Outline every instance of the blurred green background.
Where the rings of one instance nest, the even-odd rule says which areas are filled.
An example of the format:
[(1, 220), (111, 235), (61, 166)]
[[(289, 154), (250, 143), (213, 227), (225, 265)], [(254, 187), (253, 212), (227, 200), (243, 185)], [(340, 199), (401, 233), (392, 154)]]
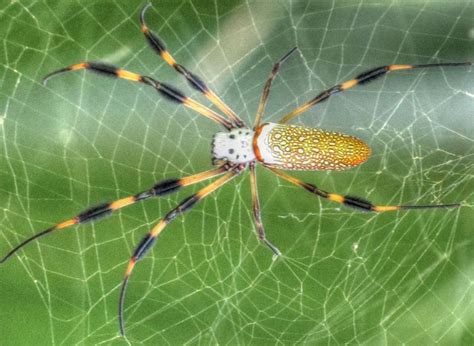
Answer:
[[(338, 95), (296, 119), (295, 124), (346, 132), (369, 142), (374, 154), (366, 164), (345, 172), (298, 172), (293, 175), (331, 191), (364, 197), (379, 204), (463, 203), (461, 209), (415, 211), (374, 215), (344, 208), (282, 182), (265, 170), (258, 168), (259, 189), (267, 235), (285, 255), (273, 262), (271, 253), (257, 242), (251, 216), (249, 179), (247, 175), (222, 188), (168, 227), (148, 256), (136, 266), (126, 298), (126, 340), (118, 336), (117, 309), (119, 287), (131, 252), (145, 233), (171, 208), (198, 187), (167, 197), (132, 206), (101, 222), (68, 229), (32, 244), (1, 266), (0, 337), (1, 345), (126, 343), (165, 344), (356, 344), (474, 344), (473, 202), (474, 70), (470, 67), (401, 72)], [(219, 127), (189, 110), (163, 100), (150, 88), (82, 72), (66, 74), (42, 87), (41, 78), (52, 70), (86, 60), (101, 60), (169, 82), (207, 105), (208, 101), (192, 91), (146, 44), (138, 27), (138, 12), (144, 3), (134, 1), (3, 1), (0, 6), (0, 239), (1, 254), (24, 239), (92, 205), (142, 191), (160, 179), (190, 175), (210, 168), (210, 140)], [(342, 82), (367, 69), (381, 65), (474, 60), (474, 5), (472, 1), (155, 1), (147, 16), (148, 25), (162, 36), (175, 59), (202, 77), (244, 119), (252, 124), (261, 91), (274, 61), (296, 44), (301, 51), (286, 62), (274, 84), (265, 119), (273, 122), (324, 88)]]

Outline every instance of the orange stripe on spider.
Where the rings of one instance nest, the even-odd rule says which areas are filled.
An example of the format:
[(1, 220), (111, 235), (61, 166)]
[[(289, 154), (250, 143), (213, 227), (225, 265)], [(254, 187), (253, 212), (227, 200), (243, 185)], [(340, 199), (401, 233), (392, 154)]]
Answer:
[(374, 211), (378, 212), (393, 211), (399, 210), (402, 208), (399, 206), (374, 206)]
[(61, 229), (77, 224), (78, 222), (76, 218), (74, 218), (69, 220), (68, 220), (61, 223), (56, 226), (55, 229)]
[(411, 69), (414, 67), (411, 65), (392, 65), (388, 67), (388, 70), (391, 71), (402, 70)]
[(353, 87), (358, 84), (358, 81), (356, 79), (352, 79), (352, 80), (347, 81), (341, 84), (340, 87), (343, 90), (345, 90)]
[(255, 130), (254, 138), (253, 136), (252, 144), (255, 156), (256, 157), (258, 161), (262, 162), (263, 160), (260, 150), (258, 146), (258, 138), (261, 133), (263, 128), (266, 124), (264, 124), (260, 126)]
[(72, 71), (80, 70), (81, 69), (85, 69), (89, 67), (89, 64), (87, 63), (81, 63), (73, 65), (68, 68)]
[(134, 203), (136, 200), (134, 196), (130, 196), (116, 201), (111, 203), (109, 207), (112, 210), (116, 210), (124, 207)]
[(161, 56), (169, 65), (174, 66), (176, 65), (176, 61), (175, 60), (170, 54), (168, 51), (162, 51)]
[(143, 78), (139, 75), (125, 70), (123, 70), (120, 69), (116, 71), (116, 75), (120, 78), (121, 78), (134, 81), (141, 81), (142, 79)]
[(126, 271), (125, 276), (128, 277), (131, 273), (136, 263), (136, 259), (134, 256), (130, 261)]
[(336, 194), (329, 194), (328, 196), (328, 200), (329, 199), (336, 202), (343, 203), (344, 203), (345, 199), (344, 196)]

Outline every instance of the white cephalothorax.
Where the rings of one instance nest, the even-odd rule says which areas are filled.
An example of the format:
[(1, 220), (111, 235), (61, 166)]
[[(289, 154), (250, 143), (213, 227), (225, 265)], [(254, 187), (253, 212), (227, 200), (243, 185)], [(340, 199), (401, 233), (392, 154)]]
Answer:
[(224, 160), (236, 163), (246, 163), (255, 160), (255, 156), (252, 145), (254, 133), (253, 131), (247, 128), (237, 128), (227, 132), (219, 132), (214, 135), (212, 143), (213, 159), (216, 160)]

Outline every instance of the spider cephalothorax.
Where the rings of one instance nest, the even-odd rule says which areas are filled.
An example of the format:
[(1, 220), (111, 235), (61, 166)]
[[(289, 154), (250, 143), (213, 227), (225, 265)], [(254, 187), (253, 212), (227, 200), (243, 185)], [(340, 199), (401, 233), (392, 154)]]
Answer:
[(212, 142), (212, 146), (213, 162), (216, 163), (222, 160), (238, 164), (251, 162), (255, 160), (255, 154), (253, 148), (254, 131), (248, 128), (235, 128), (227, 132), (219, 132), (214, 135)]
[(259, 163), (287, 181), (303, 188), (316, 196), (362, 210), (377, 212), (411, 209), (453, 207), (459, 207), (459, 204), (428, 205), (415, 206), (411, 205), (395, 205), (387, 206), (375, 205), (359, 197), (351, 197), (325, 191), (313, 184), (304, 182), (280, 170), (340, 170), (359, 165), (369, 157), (370, 149), (362, 140), (348, 135), (315, 129), (292, 126), (287, 124), (290, 120), (334, 94), (371, 81), (391, 71), (440, 66), (455, 66), (470, 65), (470, 63), (447, 63), (416, 65), (391, 65), (379, 67), (363, 73), (350, 80), (329, 88), (283, 117), (276, 123), (261, 124), (263, 113), (269, 96), (271, 85), (281, 65), (297, 48), (292, 49), (275, 64), (264, 88), (256, 116), (254, 130), (250, 130), (238, 116), (198, 77), (176, 62), (166, 49), (162, 40), (147, 27), (144, 18), (145, 12), (152, 5), (148, 4), (142, 10), (140, 14), (141, 29), (151, 47), (161, 56), (165, 62), (186, 78), (192, 88), (200, 92), (226, 116), (219, 114), (198, 102), (186, 96), (180, 91), (155, 79), (118, 68), (108, 64), (93, 62), (85, 62), (74, 64), (51, 73), (44, 78), (44, 83), (51, 77), (64, 72), (85, 69), (105, 75), (141, 83), (150, 86), (166, 98), (188, 107), (225, 128), (228, 132), (219, 132), (214, 136), (212, 144), (213, 161), (220, 166), (207, 171), (180, 178), (166, 179), (137, 194), (92, 207), (25, 240), (5, 255), (0, 261), (3, 263), (25, 245), (47, 234), (75, 225), (90, 222), (109, 215), (122, 208), (147, 199), (172, 193), (182, 188), (213, 178), (218, 178), (188, 197), (168, 213), (145, 235), (132, 254), (121, 286), (119, 302), (119, 319), (120, 333), (124, 335), (123, 307), (127, 283), (136, 263), (150, 250), (159, 235), (171, 221), (194, 206), (199, 201), (228, 182), (248, 168), (250, 173), (253, 213), (258, 237), (277, 257), (281, 252), (266, 237), (261, 217), (255, 170), (255, 164)]

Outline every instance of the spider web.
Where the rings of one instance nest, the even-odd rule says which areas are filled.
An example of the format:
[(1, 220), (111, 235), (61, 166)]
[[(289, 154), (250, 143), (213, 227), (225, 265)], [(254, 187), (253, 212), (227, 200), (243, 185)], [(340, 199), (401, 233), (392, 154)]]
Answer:
[[(265, 170), (258, 169), (260, 198), (267, 235), (284, 253), (277, 261), (257, 242), (251, 216), (249, 178), (241, 177), (210, 196), (167, 228), (149, 255), (136, 266), (126, 298), (127, 341), (170, 344), (411, 343), (473, 344), (474, 340), (474, 268), (472, 263), (474, 99), (473, 70), (467, 67), (400, 72), (332, 98), (295, 120), (296, 124), (339, 131), (357, 136), (367, 141), (375, 153), (366, 164), (345, 172), (299, 172), (294, 175), (330, 191), (364, 197), (378, 204), (463, 203), (461, 209), (400, 212), (375, 215), (347, 209), (282, 182)], [(136, 22), (141, 3), (128, 1), (88, 1), (56, 2), (12, 1), (0, 6), (1, 61), (0, 122), (0, 248), (2, 253), (39, 230), (77, 214), (86, 207), (142, 191), (160, 179), (193, 174), (210, 168), (210, 139), (218, 127), (191, 111), (167, 102), (147, 88), (86, 73), (70, 73), (41, 86), (41, 77), (56, 68), (86, 60), (101, 60), (166, 81), (208, 104), (147, 47)], [(324, 88), (342, 82), (367, 69), (389, 63), (421, 63), (474, 60), (474, 7), (471, 1), (436, 2), (368, 1), (192, 1), (184, 2), (155, 1), (147, 17), (150, 27), (159, 32), (178, 61), (201, 76), (249, 125), (253, 121), (261, 91), (274, 61), (296, 44), (301, 52), (288, 59), (274, 84), (265, 120), (274, 121)], [(105, 220), (60, 232), (32, 244), (1, 266), (0, 325), (1, 344), (96, 344), (124, 340), (118, 337), (117, 308), (119, 288), (129, 256), (144, 234), (171, 208), (199, 187), (194, 187), (172, 196), (134, 205)]]

